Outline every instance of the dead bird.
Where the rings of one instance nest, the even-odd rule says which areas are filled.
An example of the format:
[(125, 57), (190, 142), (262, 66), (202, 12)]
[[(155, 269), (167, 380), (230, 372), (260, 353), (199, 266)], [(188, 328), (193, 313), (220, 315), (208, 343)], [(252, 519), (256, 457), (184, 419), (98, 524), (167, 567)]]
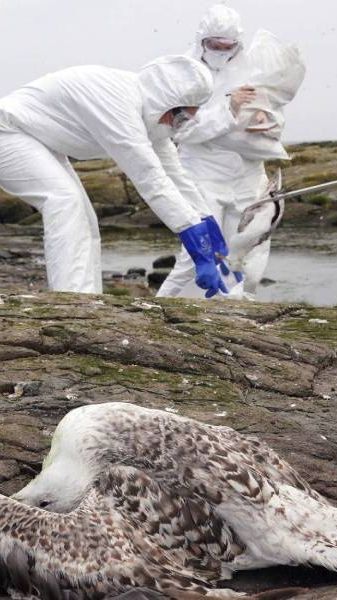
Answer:
[[(315, 491), (284, 461), (269, 447), (254, 437), (241, 435), (230, 428), (212, 426), (160, 410), (152, 410), (129, 404), (115, 402), (101, 405), (90, 405), (73, 410), (61, 421), (55, 432), (50, 452), (45, 461), (42, 472), (15, 497), (22, 502), (51, 511), (66, 512), (80, 510), (80, 514), (87, 512), (85, 499), (88, 494), (92, 501), (103, 507), (95, 510), (95, 529), (101, 521), (100, 512), (105, 513), (107, 505), (114, 511), (112, 523), (126, 522), (132, 544), (136, 544), (133, 556), (148, 556), (147, 544), (158, 558), (152, 570), (168, 569), (172, 581), (178, 586), (177, 573), (204, 591), (209, 586), (216, 586), (220, 579), (230, 579), (235, 571), (260, 568), (276, 565), (295, 565), (304, 564), (321, 565), (332, 570), (337, 569), (337, 510)], [(232, 598), (234, 593), (228, 589), (225, 597)], [(141, 579), (137, 585), (148, 583)], [(113, 539), (113, 531), (107, 538)], [(69, 518), (64, 514), (60, 520)]]
[(277, 173), (270, 181), (265, 192), (258, 202), (246, 208), (243, 213), (235, 235), (231, 238), (230, 251), (228, 258), (228, 263), (233, 270), (238, 271), (244, 270), (244, 260), (251, 250), (265, 241), (270, 238), (271, 234), (279, 225), (283, 217), (285, 205), (284, 198), (277, 198), (277, 193), (281, 191), (282, 185), (282, 179), (281, 172), (279, 169)]
[(184, 535), (185, 519), (191, 519), (187, 502), (181, 499), (171, 499), (143, 472), (133, 467), (111, 467), (94, 482), (86, 492), (83, 500), (75, 510), (67, 514), (53, 513), (20, 503), (12, 498), (0, 496), (0, 587), (18, 598), (38, 597), (44, 600), (99, 600), (105, 597), (120, 598), (139, 600), (157, 600), (164, 598), (179, 600), (229, 600), (238, 598), (245, 595), (231, 590), (214, 589), (216, 584), (206, 573), (203, 579), (192, 564), (184, 566), (181, 557), (183, 550), (167, 551), (156, 542), (161, 530), (172, 518), (176, 531), (177, 539)]

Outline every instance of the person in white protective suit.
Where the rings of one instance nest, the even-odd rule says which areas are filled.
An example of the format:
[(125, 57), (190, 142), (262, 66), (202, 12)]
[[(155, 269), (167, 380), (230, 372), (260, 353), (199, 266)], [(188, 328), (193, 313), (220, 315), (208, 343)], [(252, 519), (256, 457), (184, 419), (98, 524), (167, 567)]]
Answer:
[(42, 213), (44, 228), (44, 242), (48, 282), (51, 290), (97, 293), (102, 291), (99, 229), (96, 216), (85, 191), (67, 157), (82, 159), (111, 157), (132, 181), (142, 197), (165, 224), (177, 234), (190, 253), (195, 265), (197, 282), (210, 297), (224, 287), (215, 264), (214, 252), (224, 247), (222, 237), (209, 215), (208, 209), (196, 187), (185, 175), (179, 161), (176, 149), (170, 137), (193, 117), (199, 106), (210, 98), (214, 86), (208, 69), (192, 58), (184, 56), (167, 56), (152, 62), (136, 74), (100, 66), (82, 66), (70, 68), (42, 77), (0, 100), (0, 186), (8, 192), (21, 198)]
[[(192, 55), (208, 65), (213, 75), (215, 86), (213, 96), (199, 111), (197, 124), (190, 123), (176, 139), (180, 141), (179, 152), (183, 166), (202, 194), (221, 228), (229, 247), (229, 264), (234, 271), (242, 270), (245, 278), (245, 291), (254, 293), (267, 265), (270, 249), (270, 238), (253, 248), (248, 247), (243, 261), (240, 265), (231, 254), (231, 248), (243, 211), (254, 203), (267, 188), (268, 182), (264, 167), (264, 159), (289, 158), (279, 140), (284, 122), (282, 108), (295, 94), (304, 77), (304, 66), (296, 48), (284, 46), (269, 32), (258, 32), (248, 53), (243, 50), (241, 21), (237, 12), (223, 4), (217, 4), (207, 12), (201, 22)], [(180, 296), (201, 297), (191, 278), (191, 260), (183, 248), (174, 268), (158, 292), (158, 296)], [(288, 89), (288, 93), (283, 93), (284, 84)]]

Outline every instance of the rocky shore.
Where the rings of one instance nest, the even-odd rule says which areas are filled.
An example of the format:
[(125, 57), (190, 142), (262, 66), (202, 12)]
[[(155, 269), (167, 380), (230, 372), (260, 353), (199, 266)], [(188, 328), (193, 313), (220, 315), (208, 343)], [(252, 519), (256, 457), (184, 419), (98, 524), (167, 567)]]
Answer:
[[(55, 426), (67, 411), (82, 404), (112, 401), (130, 402), (174, 412), (260, 436), (285, 458), (320, 492), (337, 505), (337, 308), (315, 308), (304, 305), (259, 304), (156, 300), (143, 273), (133, 273), (125, 280), (112, 273), (104, 273), (105, 295), (99, 296), (47, 293), (43, 258), (42, 227), (39, 215), (20, 201), (0, 194), (0, 383), (0, 492), (8, 496), (21, 488), (39, 471)], [(75, 165), (95, 206), (106, 246), (113, 239), (167, 239), (169, 246), (174, 238), (163, 229), (129, 182), (110, 161), (92, 161)], [(308, 248), (308, 240), (316, 248), (337, 253), (337, 193), (312, 197), (305, 204), (300, 198), (288, 203), (284, 224), (275, 238), (276, 245)], [(262, 599), (337, 600), (337, 576), (322, 569), (276, 568), (237, 576), (232, 586), (250, 592), (266, 592)], [(337, 166), (337, 143), (303, 145), (290, 149), (294, 156), (292, 164), (284, 164), (285, 187), (289, 189), (335, 178)], [(306, 227), (310, 235), (302, 239), (292, 227), (297, 224)], [(284, 590), (278, 595), (271, 591), (277, 588)]]
[[(110, 160), (97, 160), (73, 163), (86, 189), (96, 211), (102, 229), (115, 229), (154, 228), (161, 227), (159, 220), (145, 204), (131, 183)], [(282, 169), (285, 189), (293, 189), (316, 184), (335, 179), (337, 167), (337, 142), (321, 142), (323, 143), (303, 144), (286, 148), (293, 160), (289, 161), (274, 161), (268, 165), (268, 171), (273, 172), (279, 165)], [(305, 203), (299, 198), (287, 203), (283, 225), (298, 223), (302, 225), (325, 226), (337, 226), (337, 190), (327, 194), (314, 195)], [(14, 199), (0, 190), (0, 223), (16, 223), (28, 228), (32, 225), (39, 226), (42, 220), (36, 211), (18, 199)]]
[[(279, 452), (318, 490), (336, 504), (337, 500), (336, 462), (337, 458), (337, 309), (319, 309), (298, 305), (270, 305), (173, 301), (155, 301), (151, 299), (63, 294), (10, 293), (2, 292), (0, 310), (1, 322), (0, 357), (3, 367), (0, 376), (0, 492), (9, 495), (18, 490), (39, 471), (55, 426), (69, 409), (85, 404), (112, 401), (130, 402), (175, 412), (216, 424), (228, 425), (242, 432), (257, 434)], [(307, 600), (321, 599), (331, 600), (337, 598), (337, 577), (322, 570), (290, 569), (275, 569), (237, 576), (233, 586), (252, 591), (281, 587), (314, 588), (300, 597)], [(329, 584), (327, 592), (315, 588)], [(281, 598), (293, 598), (295, 591)]]

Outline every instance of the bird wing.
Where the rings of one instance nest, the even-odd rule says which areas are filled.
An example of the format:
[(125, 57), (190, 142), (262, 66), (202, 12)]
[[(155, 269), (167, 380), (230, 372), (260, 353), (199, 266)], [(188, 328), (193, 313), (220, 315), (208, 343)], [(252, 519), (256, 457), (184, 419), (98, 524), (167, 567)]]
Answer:
[[(246, 208), (243, 213), (237, 230), (238, 233), (242, 233), (258, 214), (265, 208), (266, 204), (273, 204), (272, 200), (274, 195), (281, 191), (282, 183), (282, 176), (281, 171), (279, 168), (275, 175), (270, 180), (265, 190), (254, 204)], [(271, 221), (274, 229), (276, 228), (282, 218), (284, 211), (284, 200), (278, 200), (275, 198), (274, 206), (275, 214)]]
[(243, 213), (238, 226), (237, 231), (238, 233), (242, 233), (259, 213), (260, 213), (262, 208), (264, 208), (264, 207), (266, 203), (265, 201), (261, 201), (254, 204), (246, 208)]
[(262, 440), (255, 436), (249, 435), (244, 436), (230, 428), (224, 427), (218, 427), (226, 445), (228, 448), (228, 440), (231, 439), (232, 447), (235, 443), (238, 452), (241, 447), (239, 459), (241, 464), (245, 463), (250, 467), (252, 467), (259, 471), (263, 476), (269, 478), (277, 484), (286, 484), (306, 492), (310, 497), (324, 501), (324, 498), (309, 485), (289, 463), (284, 460), (267, 444)]
[[(174, 477), (172, 472), (146, 471), (128, 466), (116, 466), (108, 470), (97, 482), (99, 491), (110, 499), (114, 508), (124, 517), (141, 536), (142, 541), (145, 536), (156, 549), (160, 548), (166, 558), (167, 563), (180, 570), (184, 569), (194, 577), (209, 581), (220, 579), (222, 561), (232, 560), (234, 554), (242, 551), (234, 539), (233, 533), (227, 526), (224, 520), (215, 515), (212, 504), (207, 497), (203, 498), (190, 488), (188, 479)], [(145, 549), (139, 548), (140, 553)]]

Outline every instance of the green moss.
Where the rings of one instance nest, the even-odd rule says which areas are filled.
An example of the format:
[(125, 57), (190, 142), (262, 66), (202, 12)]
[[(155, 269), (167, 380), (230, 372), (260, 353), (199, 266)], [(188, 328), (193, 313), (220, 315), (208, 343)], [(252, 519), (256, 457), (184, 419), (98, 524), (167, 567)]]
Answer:
[(318, 159), (319, 158), (312, 153), (308, 153), (310, 154), (299, 154), (292, 157), (291, 162), (291, 166), (302, 165), (313, 163), (316, 163)]
[(132, 290), (128, 289), (129, 288), (117, 287), (111, 287), (105, 286), (104, 289), (104, 293), (110, 295), (118, 297), (130, 296)]
[(6, 300), (6, 309), (8, 308), (21, 307), (22, 303), (22, 301), (21, 299), (17, 297), (13, 297), (9, 296)]
[(276, 170), (280, 168), (283, 171), (287, 169), (292, 166), (292, 162), (289, 160), (273, 160), (271, 161), (266, 161), (265, 163), (268, 173), (270, 176), (274, 174)]
[(318, 194), (311, 196), (311, 195), (307, 197), (306, 201), (312, 204), (324, 207), (330, 206), (332, 203), (331, 199), (328, 195), (324, 194)]
[(312, 175), (303, 177), (302, 181), (303, 185), (303, 186), (307, 186), (318, 185), (322, 183), (326, 183), (329, 179), (330, 175), (326, 172), (322, 172), (320, 173), (316, 173)]
[(296, 341), (301, 339), (306, 340), (312, 340), (318, 343), (322, 342), (337, 343), (337, 322), (335, 313), (328, 309), (316, 309), (309, 306), (305, 309), (307, 314), (297, 318), (293, 317), (289, 318), (282, 322), (277, 326), (277, 333), (282, 337), (289, 340)]

